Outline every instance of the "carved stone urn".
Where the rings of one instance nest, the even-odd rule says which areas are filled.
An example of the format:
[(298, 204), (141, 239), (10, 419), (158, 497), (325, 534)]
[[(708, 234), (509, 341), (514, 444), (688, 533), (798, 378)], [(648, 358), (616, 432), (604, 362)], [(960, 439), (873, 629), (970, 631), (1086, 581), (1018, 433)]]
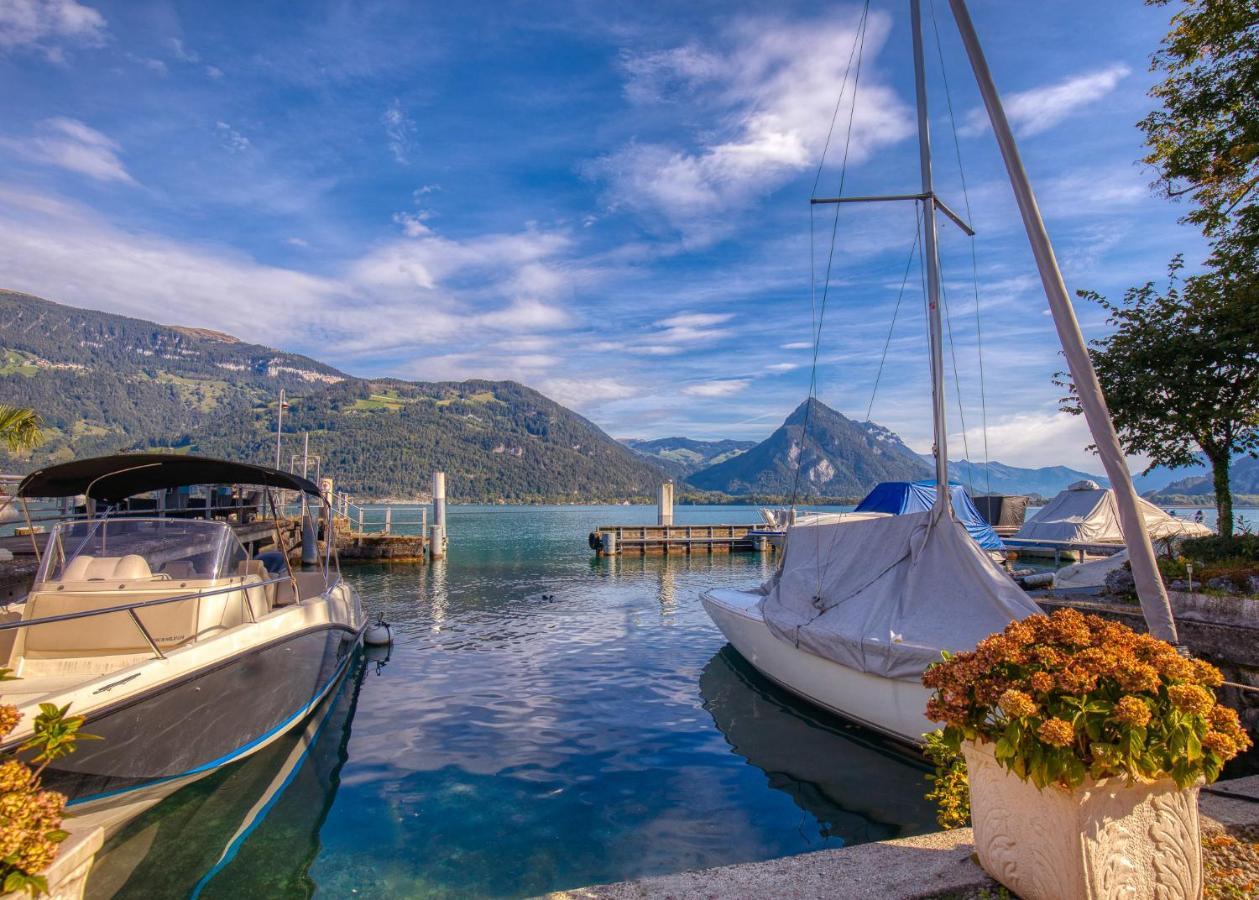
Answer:
[(978, 859), (987, 873), (1025, 900), (1096, 900), (1157, 898), (1197, 900), (1203, 891), (1197, 786), (1182, 790), (1171, 780), (1130, 783), (1122, 777), (1086, 781), (1079, 788), (1069, 789), (1051, 785), (1042, 790), (998, 765), (990, 744), (963, 743), (969, 784), (974, 840)]

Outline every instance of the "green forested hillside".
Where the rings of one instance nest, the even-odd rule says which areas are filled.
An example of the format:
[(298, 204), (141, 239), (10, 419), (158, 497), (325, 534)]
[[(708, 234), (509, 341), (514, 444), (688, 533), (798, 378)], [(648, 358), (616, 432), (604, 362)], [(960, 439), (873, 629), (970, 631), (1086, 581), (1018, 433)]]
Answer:
[(650, 495), (660, 473), (583, 418), (526, 387), (512, 382), (415, 383), (356, 379), (309, 358), (247, 343), (209, 331), (165, 326), (109, 314), (71, 308), (22, 294), (0, 291), (0, 402), (35, 407), (48, 425), (48, 441), (32, 455), (19, 459), (0, 457), (4, 471), (24, 471), (47, 462), (119, 451), (171, 447), (210, 455), (273, 462), (278, 389), (285, 388), (291, 402), (285, 418), (285, 456), (301, 448), (300, 434), (310, 432), (311, 449), (343, 488), (365, 497), (412, 496), (424, 490), (434, 469), (447, 471), (450, 496), (458, 501), (616, 499)]

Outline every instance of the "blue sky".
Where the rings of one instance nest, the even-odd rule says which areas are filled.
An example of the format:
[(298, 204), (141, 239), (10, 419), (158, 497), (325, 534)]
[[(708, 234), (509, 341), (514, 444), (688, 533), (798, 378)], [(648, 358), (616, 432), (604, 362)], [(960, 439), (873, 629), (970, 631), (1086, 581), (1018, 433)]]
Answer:
[[(807, 3), (203, 3), (0, 0), (0, 285), (76, 305), (227, 331), (244, 339), (309, 354), (357, 375), (422, 379), (515, 378), (578, 410), (616, 436), (764, 437), (808, 394), (811, 353), (810, 215), (819, 290), (835, 209), (807, 204), (856, 34), (859, 5)], [(1126, 2), (971, 2), (972, 13), (1019, 138), (1069, 285), (1112, 293), (1161, 275), (1174, 252), (1201, 259), (1201, 237), (1176, 221), (1185, 210), (1151, 195), (1136, 121), (1148, 110), (1148, 57), (1166, 28), (1169, 9)], [(935, 0), (943, 58), (974, 226), (990, 457), (1014, 464), (1096, 466), (1080, 422), (1056, 413), (1057, 342), (1007, 183), (944, 1)], [(910, 204), (842, 208), (820, 353), (819, 397), (849, 415), (864, 419), (915, 233)], [(900, 192), (918, 187), (907, 2), (872, 2), (854, 109), (850, 74), (818, 192), (838, 191), (844, 132), (853, 121), (844, 193)], [(925, 452), (931, 440), (921, 280), (915, 260), (870, 415)], [(970, 241), (942, 222), (942, 259), (960, 384), (967, 436), (951, 393), (952, 456), (984, 456)], [(934, 36), (927, 44), (938, 189), (956, 210), (966, 207)], [(1078, 307), (1087, 336), (1104, 333), (1097, 309)]]

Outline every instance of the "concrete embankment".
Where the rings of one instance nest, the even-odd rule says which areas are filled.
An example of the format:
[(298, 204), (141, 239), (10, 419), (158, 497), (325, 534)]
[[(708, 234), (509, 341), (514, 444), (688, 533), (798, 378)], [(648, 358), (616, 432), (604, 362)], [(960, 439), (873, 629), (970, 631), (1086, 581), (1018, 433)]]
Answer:
[[(550, 900), (709, 900), (713, 898), (779, 898), (787, 900), (918, 900), (1001, 896), (1000, 887), (974, 862), (972, 831), (968, 828), (782, 858), (557, 892), (547, 895)], [(1259, 878), (1251, 848), (1259, 831), (1259, 775), (1218, 783), (1200, 795), (1206, 873), (1209, 885), (1213, 874), (1225, 873), (1232, 878)]]

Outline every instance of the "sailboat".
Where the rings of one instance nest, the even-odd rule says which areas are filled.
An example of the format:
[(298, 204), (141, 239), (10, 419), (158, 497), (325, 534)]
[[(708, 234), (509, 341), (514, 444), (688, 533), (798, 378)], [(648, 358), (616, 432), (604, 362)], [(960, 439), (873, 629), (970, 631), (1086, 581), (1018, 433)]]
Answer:
[[(779, 568), (766, 583), (752, 590), (712, 589), (700, 595), (703, 607), (736, 650), (766, 677), (808, 701), (898, 740), (917, 744), (933, 726), (926, 716), (927, 690), (921, 685), (921, 673), (945, 651), (963, 651), (1012, 622), (1041, 610), (987, 557), (957, 520), (949, 499), (936, 211), (942, 212), (970, 234), (970, 228), (938, 198), (933, 185), (920, 0), (910, 0), (921, 181), (919, 194), (813, 199), (813, 203), (911, 201), (919, 204), (927, 288), (935, 467), (935, 502), (929, 510), (894, 517), (789, 527)], [(1126, 464), (1028, 179), (964, 0), (949, 1), (1012, 184), (1063, 350), (1098, 452), (1112, 485), (1142, 608), (1151, 634), (1176, 644), (1176, 628)]]

